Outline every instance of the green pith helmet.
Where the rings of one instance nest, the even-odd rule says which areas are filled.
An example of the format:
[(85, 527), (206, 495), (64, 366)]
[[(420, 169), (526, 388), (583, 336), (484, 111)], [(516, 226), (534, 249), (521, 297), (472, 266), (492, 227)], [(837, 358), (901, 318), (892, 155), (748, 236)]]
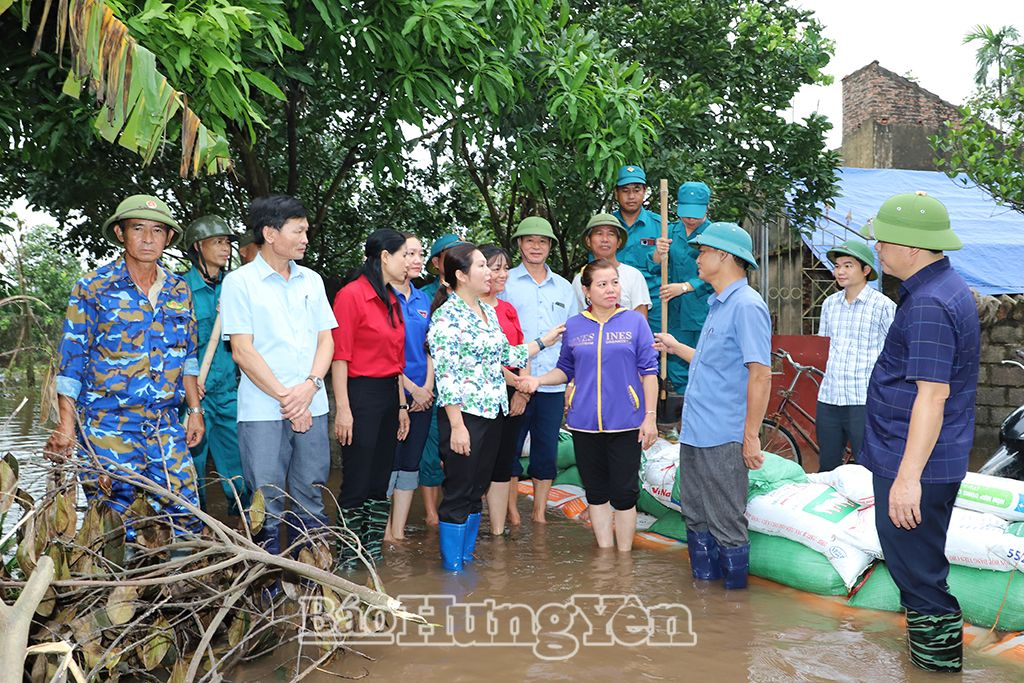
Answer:
[(113, 226), (122, 220), (132, 218), (155, 221), (165, 225), (173, 231), (166, 246), (171, 247), (181, 238), (182, 231), (179, 225), (172, 216), (167, 204), (154, 196), (146, 195), (133, 195), (122, 201), (117, 207), (114, 214), (105, 221), (102, 227), (102, 233), (104, 237), (118, 247), (124, 246), (114, 233)]
[(884, 202), (874, 219), (860, 231), (861, 237), (911, 247), (942, 251), (958, 250), (962, 248), (962, 242), (952, 230), (947, 209), (941, 202), (922, 191), (895, 195)]
[(758, 270), (758, 264), (752, 253), (752, 239), (746, 231), (735, 223), (723, 222), (711, 223), (701, 234), (689, 241), (694, 244), (706, 246), (731, 254), (747, 262), (754, 270)]
[(235, 233), (228, 224), (222, 217), (215, 215), (208, 215), (198, 218), (190, 223), (185, 232), (185, 247), (189, 248), (197, 242), (213, 237), (226, 236), (233, 240), (237, 238)]
[(521, 237), (534, 235), (548, 237), (554, 244), (558, 241), (553, 232), (552, 226), (548, 220), (538, 216), (533, 216), (523, 219), (518, 225), (516, 230), (511, 237), (512, 241)]
[(875, 267), (875, 262), (874, 255), (870, 247), (866, 244), (858, 240), (848, 240), (841, 245), (829, 250), (826, 255), (834, 265), (837, 257), (843, 255), (851, 257), (857, 260), (871, 269), (867, 277), (868, 282), (876, 280), (878, 276)]
[(242, 248), (254, 243), (255, 238), (252, 232), (248, 230), (244, 230), (244, 231), (235, 235), (236, 240), (239, 248)]
[(586, 241), (593, 229), (598, 227), (609, 226), (617, 229), (620, 242), (620, 246), (626, 244), (629, 235), (619, 220), (612, 214), (607, 213), (598, 213), (589, 220), (582, 234), (581, 239), (586, 248)]

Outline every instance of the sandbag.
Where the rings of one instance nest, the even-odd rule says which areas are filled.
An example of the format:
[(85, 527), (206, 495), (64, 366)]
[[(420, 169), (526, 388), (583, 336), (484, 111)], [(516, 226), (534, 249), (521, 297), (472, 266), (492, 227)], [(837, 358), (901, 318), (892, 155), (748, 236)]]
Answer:
[(565, 430), (559, 430), (558, 441), (556, 456), (556, 468), (559, 472), (577, 464), (574, 448), (574, 442), (571, 433)]
[(655, 451), (651, 448), (646, 451), (641, 460), (641, 486), (662, 505), (678, 512), (680, 510), (679, 501), (678, 476), (678, 449), (665, 448)]
[(1024, 482), (1017, 480), (974, 473), (968, 473), (961, 484), (955, 505), (959, 507), (977, 511), (990, 513), (1008, 521), (1024, 521)]
[[(998, 572), (951, 565), (948, 580), (950, 591), (958, 600), (966, 620), (974, 625), (990, 628), (994, 626), (999, 630), (1014, 631), (1024, 630), (1024, 577), (1017, 572)], [(868, 577), (848, 601), (851, 606), (889, 611), (902, 611), (899, 593), (884, 562), (876, 565)]]
[(867, 507), (874, 504), (873, 476), (870, 470), (861, 465), (853, 464), (845, 464), (827, 472), (807, 474), (807, 479), (812, 482), (825, 484), (832, 487), (850, 500)]
[(583, 488), (583, 484), (578, 469), (574, 464), (568, 468), (558, 473), (553, 481), (553, 485), (571, 485)]
[(754, 532), (750, 532), (750, 573), (798, 589), (822, 595), (846, 595), (848, 591), (845, 582), (825, 556), (798, 543), (784, 538)]
[(672, 510), (661, 503), (650, 494), (646, 489), (642, 487), (638, 496), (637, 507), (638, 511), (651, 515), (657, 519), (674, 512)]
[(758, 470), (750, 470), (748, 474), (748, 498), (772, 491), (788, 483), (807, 483), (808, 477), (801, 465), (796, 462), (768, 452), (763, 452), (764, 462)]
[(648, 530), (655, 533), (684, 542), (686, 542), (686, 525), (679, 513), (671, 510), (669, 514), (665, 515), (658, 519)]
[[(1020, 554), (1021, 564), (1024, 568), (1024, 539), (1007, 533), (1008, 523), (994, 515), (954, 507), (947, 533), (945, 553), (951, 564), (1003, 572), (1013, 570), (1015, 557)], [(838, 531), (837, 537), (880, 559), (884, 560), (875, 525), (875, 514), (888, 514), (873, 507), (862, 510), (858, 525), (849, 525)]]
[(750, 499), (747, 504), (746, 515), (751, 530), (792, 540), (824, 555), (842, 578), (847, 589), (851, 589), (873, 560), (871, 555), (839, 536), (843, 530), (861, 523), (863, 508), (827, 485), (815, 483), (796, 484), (791, 483)]

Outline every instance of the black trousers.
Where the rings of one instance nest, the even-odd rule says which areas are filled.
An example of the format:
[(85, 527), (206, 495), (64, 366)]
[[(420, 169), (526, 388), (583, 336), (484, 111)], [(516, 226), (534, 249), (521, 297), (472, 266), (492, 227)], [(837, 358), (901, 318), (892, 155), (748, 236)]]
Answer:
[[(517, 450), (525, 414), (521, 414), (514, 417), (510, 417), (506, 415), (499, 415), (496, 419), (501, 423), (498, 449), (490, 481), (500, 483), (510, 481), (516, 459), (520, 456), (521, 450)], [(508, 396), (510, 404), (515, 391), (514, 387), (508, 387)]]
[(344, 510), (358, 507), (368, 500), (388, 500), (387, 491), (394, 460), (399, 422), (397, 377), (376, 378), (356, 377), (348, 379), (348, 391), (353, 419), (352, 444), (342, 447), (342, 483), (338, 504)]
[(947, 582), (949, 563), (945, 555), (946, 537), (954, 503), (960, 486), (959, 482), (944, 484), (922, 484), (920, 505), (921, 523), (913, 529), (907, 530), (895, 526), (888, 514), (890, 490), (894, 480), (873, 475), (876, 511), (875, 518), (878, 535), (885, 562), (894, 582), (900, 590), (902, 606), (924, 615), (937, 616), (960, 612), (959, 602), (949, 591)]
[(466, 456), (454, 453), (451, 449), (451, 424), (446, 411), (443, 407), (438, 407), (439, 451), (444, 468), (443, 499), (438, 511), (440, 521), (455, 524), (464, 524), (470, 514), (482, 511), (481, 497), (489, 487), (501, 433), (501, 416), (494, 418), (484, 418), (462, 412), (462, 418), (470, 436), (470, 454)]
[(635, 507), (640, 490), (639, 469), (642, 448), (638, 440), (638, 429), (621, 432), (607, 432), (595, 433), (579, 431), (572, 431), (576, 463), (585, 489), (587, 500), (591, 505), (601, 505), (609, 502), (615, 510), (628, 510)]

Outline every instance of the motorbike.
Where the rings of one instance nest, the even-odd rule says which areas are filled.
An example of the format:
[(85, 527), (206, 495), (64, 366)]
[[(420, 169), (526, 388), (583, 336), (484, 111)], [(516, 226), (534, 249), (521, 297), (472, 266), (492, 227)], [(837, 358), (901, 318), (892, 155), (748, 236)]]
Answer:
[[(1020, 406), (1005, 418), (1000, 428), (998, 448), (983, 465), (978, 472), (982, 474), (1024, 480), (1024, 406)], [(1017, 360), (1003, 360), (1003, 364), (1013, 365), (1024, 371), (1024, 364)], [(1017, 350), (1016, 355), (1024, 360), (1024, 350)]]

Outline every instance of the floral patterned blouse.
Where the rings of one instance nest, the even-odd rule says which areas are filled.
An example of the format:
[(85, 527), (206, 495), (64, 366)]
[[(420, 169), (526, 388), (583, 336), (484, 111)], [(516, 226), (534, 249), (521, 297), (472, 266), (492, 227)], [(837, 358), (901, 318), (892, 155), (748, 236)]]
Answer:
[(502, 366), (524, 367), (528, 359), (527, 345), (512, 346), (501, 329), (494, 308), (488, 304), (479, 302), (487, 321), (482, 320), (459, 296), (452, 295), (432, 316), (427, 340), (434, 363), (437, 407), (460, 404), (463, 412), (490, 419), (508, 411), (508, 399)]

